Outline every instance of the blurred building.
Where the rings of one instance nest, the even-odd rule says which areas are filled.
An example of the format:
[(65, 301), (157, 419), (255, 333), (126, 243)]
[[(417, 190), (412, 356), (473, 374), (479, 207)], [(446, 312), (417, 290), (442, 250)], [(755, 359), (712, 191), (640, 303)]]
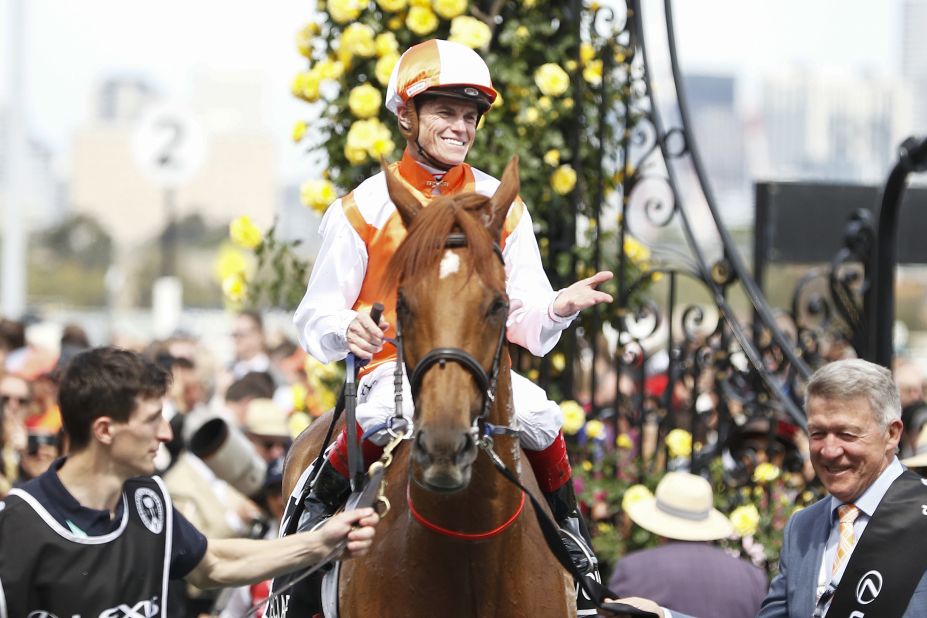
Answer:
[(763, 82), (760, 100), (763, 131), (768, 148), (768, 163), (771, 176), (778, 179), (824, 179), (862, 183), (881, 183), (894, 160), (897, 146), (911, 128), (911, 102), (909, 88), (900, 80), (887, 77), (831, 74), (795, 69), (767, 76)]
[(692, 127), (695, 137), (695, 145), (708, 174), (712, 190), (717, 200), (722, 217), (727, 225), (741, 226), (750, 222), (752, 215), (749, 205), (751, 197), (744, 137), (744, 122), (738, 108), (735, 77), (727, 75), (693, 74), (685, 74), (684, 84)]
[(924, 32), (927, 28), (927, 0), (907, 0), (903, 5), (901, 50), (902, 74), (910, 86), (912, 99), (912, 129), (915, 134), (922, 135), (927, 134), (927, 37)]
[[(198, 76), (187, 104), (207, 133), (208, 150), (205, 161), (195, 176), (176, 190), (176, 218), (198, 213), (210, 224), (224, 224), (239, 215), (247, 214), (260, 226), (270, 225), (277, 206), (278, 182), (273, 137), (260, 124), (263, 88), (260, 79), (248, 74), (214, 75)], [(135, 76), (110, 78), (97, 90), (94, 116), (75, 136), (74, 142), (70, 201), (76, 211), (92, 215), (100, 221), (124, 251), (160, 234), (167, 222), (164, 190), (143, 175), (132, 156), (132, 142), (141, 117), (150, 106), (163, 100), (155, 88)]]

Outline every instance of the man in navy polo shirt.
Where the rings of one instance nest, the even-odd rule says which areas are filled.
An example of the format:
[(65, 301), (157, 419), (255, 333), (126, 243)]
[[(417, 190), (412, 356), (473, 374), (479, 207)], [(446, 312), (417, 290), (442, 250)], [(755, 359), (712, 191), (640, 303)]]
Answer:
[(135, 353), (114, 348), (98, 348), (81, 353), (72, 360), (62, 376), (59, 395), (61, 413), (71, 452), (44, 474), (11, 493), (0, 507), (0, 618), (34, 614), (85, 617), (127, 615), (151, 617), (165, 615), (169, 579), (187, 578), (199, 587), (246, 585), (317, 563), (346, 537), (349, 556), (363, 555), (370, 547), (378, 517), (370, 508), (338, 515), (318, 530), (273, 540), (207, 539), (174, 508), (161, 479), (149, 476), (154, 472), (154, 457), (160, 444), (171, 439), (171, 429), (161, 413), (161, 401), (171, 378), (164, 370)]

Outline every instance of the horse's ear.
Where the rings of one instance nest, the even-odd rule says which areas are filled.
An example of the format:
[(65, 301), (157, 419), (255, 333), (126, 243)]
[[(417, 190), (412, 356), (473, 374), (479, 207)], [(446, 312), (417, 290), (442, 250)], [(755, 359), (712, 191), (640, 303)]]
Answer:
[(384, 158), (381, 158), (381, 166), (385, 175), (388, 191), (391, 200), (397, 208), (404, 225), (408, 229), (411, 225), (414, 218), (421, 209), (421, 204), (403, 183), (392, 172), (389, 168)]
[(506, 166), (501, 182), (490, 201), (490, 221), (487, 227), (494, 239), (500, 239), (503, 226), (510, 207), (518, 195), (520, 186), (518, 167), (518, 158), (515, 154)]

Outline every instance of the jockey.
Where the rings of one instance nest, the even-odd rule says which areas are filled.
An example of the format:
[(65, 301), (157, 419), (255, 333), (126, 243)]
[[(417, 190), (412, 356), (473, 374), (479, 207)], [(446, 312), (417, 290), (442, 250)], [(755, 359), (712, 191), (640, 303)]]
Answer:
[[(301, 345), (322, 363), (344, 358), (350, 352), (371, 362), (360, 371), (356, 415), (360, 433), (383, 424), (394, 412), (393, 373), (397, 356), (393, 345), (384, 345), (385, 336), (395, 336), (395, 292), (385, 296), (379, 285), (382, 272), (405, 233), (381, 171), (329, 206), (319, 229), (323, 241), (304, 296), (294, 316)], [(425, 205), (435, 196), (473, 191), (492, 196), (500, 181), (465, 163), (479, 122), (497, 97), (487, 65), (478, 54), (466, 46), (442, 40), (431, 40), (412, 47), (402, 55), (393, 72), (387, 90), (385, 107), (395, 114), (406, 145), (402, 159), (389, 167)], [(611, 296), (594, 288), (612, 277), (603, 271), (555, 293), (543, 269), (528, 209), (518, 198), (508, 212), (501, 241), (510, 303), (506, 337), (537, 355), (549, 353), (580, 310), (602, 302), (611, 302)], [(563, 434), (561, 409), (536, 384), (513, 372), (511, 376), (515, 413), (521, 432), (521, 443), (578, 567), (591, 576), (596, 577), (597, 562), (590, 547), (588, 534), (577, 507)], [(349, 492), (346, 431), (336, 441), (305, 503), (306, 511), (299, 528), (312, 527), (337, 510)], [(362, 443), (366, 465), (375, 460), (390, 436), (381, 430)], [(372, 303), (380, 300), (387, 306), (378, 325), (368, 315)], [(403, 414), (412, 418), (412, 401), (407, 379), (403, 391)]]

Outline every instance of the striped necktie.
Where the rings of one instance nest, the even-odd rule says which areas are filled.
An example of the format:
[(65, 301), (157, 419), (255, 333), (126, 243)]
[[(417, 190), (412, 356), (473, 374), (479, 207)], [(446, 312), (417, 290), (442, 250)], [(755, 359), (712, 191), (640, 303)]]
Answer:
[(853, 525), (859, 514), (859, 510), (855, 505), (851, 504), (844, 504), (837, 508), (839, 520), (839, 542), (837, 551), (832, 570), (832, 577), (836, 575), (852, 550), (854, 543), (854, 532)]

